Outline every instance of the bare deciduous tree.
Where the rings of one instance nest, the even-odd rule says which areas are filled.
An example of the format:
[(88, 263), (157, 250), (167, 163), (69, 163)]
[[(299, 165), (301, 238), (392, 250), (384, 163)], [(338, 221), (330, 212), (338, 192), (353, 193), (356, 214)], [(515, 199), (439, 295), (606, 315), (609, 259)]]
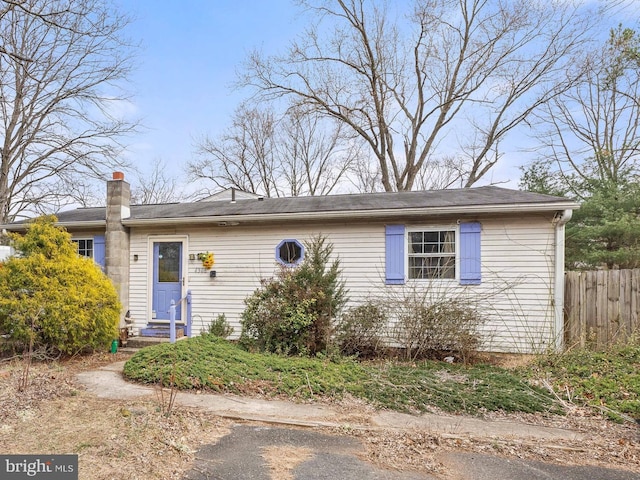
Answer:
[(85, 184), (90, 179), (104, 176), (105, 172), (119, 165), (118, 155), (122, 136), (134, 130), (136, 124), (117, 117), (119, 102), (128, 101), (120, 87), (131, 68), (131, 46), (120, 36), (128, 20), (116, 12), (113, 7), (101, 0), (25, 0), (20, 2), (3, 0), (0, 5), (0, 112), (2, 116), (0, 138), (0, 223), (5, 223), (23, 215), (41, 211), (47, 205), (61, 205), (72, 196), (75, 186)]
[[(640, 39), (634, 30), (620, 27), (612, 32), (608, 42), (601, 48), (588, 53), (585, 59), (577, 65), (581, 74), (581, 81), (545, 106), (538, 116), (540, 153), (549, 171), (555, 171), (563, 180), (564, 188), (579, 197), (590, 190), (589, 184), (595, 182), (602, 184), (619, 185), (640, 174)], [(529, 171), (533, 172), (538, 167), (535, 163)]]
[(351, 174), (346, 176), (358, 193), (375, 193), (381, 191), (380, 182), (381, 175), (379, 165), (375, 160), (365, 155), (361, 155), (353, 164), (350, 172)]
[(166, 164), (157, 158), (153, 163), (151, 172), (147, 173), (138, 172), (132, 189), (131, 200), (133, 204), (157, 204), (177, 202), (184, 198), (178, 191), (178, 183), (176, 179), (168, 174)]
[(281, 169), (288, 193), (293, 196), (310, 195), (327, 195), (335, 189), (349, 172), (360, 154), (359, 141), (345, 135), (346, 126), (332, 122), (327, 122), (315, 116), (294, 108), (289, 110), (280, 123), (280, 128), (276, 146), (277, 157), (282, 161)]
[[(487, 0), (432, 0), (416, 1), (401, 29), (385, 6), (362, 0), (301, 0), (301, 4), (312, 13), (314, 21), (300, 41), (294, 42), (286, 55), (268, 58), (257, 52), (249, 57), (241, 85), (255, 87), (262, 98), (286, 98), (342, 123), (366, 143), (379, 163), (381, 185), (386, 191), (411, 190), (419, 177), (423, 184), (459, 183), (469, 187), (485, 176), (497, 162), (496, 146), (510, 131), (525, 121), (531, 113), (568, 87), (573, 79), (558, 81), (577, 51), (588, 41), (596, 16), (569, 1), (542, 2), (527, 0), (503, 2)], [(433, 167), (446, 165), (452, 154), (457, 156), (456, 168), (446, 175), (447, 181), (430, 179)]]
[(276, 168), (274, 152), (275, 119), (272, 112), (259, 110), (242, 105), (234, 113), (231, 125), (223, 135), (214, 139), (205, 136), (196, 144), (198, 159), (187, 163), (187, 173), (192, 180), (206, 180), (212, 183), (218, 188), (235, 187), (247, 192), (263, 194), (268, 197), (279, 196), (276, 180)]
[(358, 157), (360, 150), (358, 141), (344, 135), (344, 127), (322, 119), (297, 108), (290, 109), (281, 116), (268, 109), (250, 108), (244, 105), (236, 110), (230, 128), (217, 139), (206, 137), (197, 143), (198, 159), (187, 164), (190, 178), (197, 180), (205, 179), (219, 188), (234, 187), (248, 192), (260, 194), (269, 197), (311, 195), (325, 195), (330, 193), (339, 185)]
[[(17, 10), (23, 14), (27, 15), (39, 20), (44, 23), (66, 30), (71, 30), (75, 28), (70, 25), (62, 25), (57, 22), (56, 17), (64, 13), (69, 11), (69, 6), (61, 2), (53, 8), (47, 9), (42, 9), (33, 3), (22, 0), (2, 0), (0, 3), (0, 21), (4, 20), (8, 13), (13, 12)], [(35, 61), (31, 58), (25, 57), (15, 50), (7, 49), (4, 45), (0, 45), (0, 53), (19, 61), (26, 62)]]

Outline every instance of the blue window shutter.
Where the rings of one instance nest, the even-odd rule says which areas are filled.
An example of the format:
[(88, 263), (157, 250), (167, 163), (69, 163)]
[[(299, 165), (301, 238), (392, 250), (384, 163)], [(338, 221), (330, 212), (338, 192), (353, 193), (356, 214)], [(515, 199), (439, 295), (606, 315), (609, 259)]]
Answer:
[(478, 222), (460, 223), (460, 285), (466, 285), (481, 284), (481, 224)]
[(105, 236), (101, 235), (98, 235), (93, 237), (93, 250), (94, 260), (104, 271), (105, 267), (106, 253)]
[(385, 280), (386, 284), (405, 284), (405, 274), (404, 270), (405, 262), (405, 229), (404, 225), (387, 225), (385, 232)]

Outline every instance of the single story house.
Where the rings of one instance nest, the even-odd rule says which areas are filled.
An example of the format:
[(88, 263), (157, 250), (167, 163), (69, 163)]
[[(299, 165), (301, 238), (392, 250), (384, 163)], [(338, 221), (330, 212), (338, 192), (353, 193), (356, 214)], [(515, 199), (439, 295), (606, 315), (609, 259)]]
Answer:
[[(194, 335), (205, 329), (220, 314), (224, 314), (238, 336), (245, 298), (259, 287), (261, 279), (273, 276), (279, 264), (294, 265), (303, 259), (305, 242), (317, 234), (326, 236), (340, 262), (351, 306), (376, 298), (401, 298), (403, 292), (424, 291), (436, 296), (467, 296), (474, 299), (487, 319), (483, 327), (483, 348), (490, 351), (529, 352), (563, 348), (564, 226), (578, 204), (564, 198), (490, 186), (447, 190), (283, 198), (266, 198), (229, 192), (197, 202), (130, 206), (130, 186), (119, 171), (107, 183), (107, 207), (83, 208), (58, 213), (59, 225), (65, 227), (78, 243), (80, 253), (94, 258), (117, 286), (125, 313), (129, 312), (134, 334), (140, 333), (149, 323), (167, 321), (170, 302), (184, 297), (190, 291)], [(179, 322), (186, 317), (185, 302), (180, 303), (175, 316)], [(0, 226), (8, 230), (24, 230), (24, 223)]]

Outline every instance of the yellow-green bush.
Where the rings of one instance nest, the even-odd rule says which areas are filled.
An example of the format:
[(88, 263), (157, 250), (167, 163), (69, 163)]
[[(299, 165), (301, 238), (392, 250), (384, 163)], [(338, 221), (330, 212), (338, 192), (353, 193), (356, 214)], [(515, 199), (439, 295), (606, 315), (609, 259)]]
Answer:
[(97, 265), (90, 259), (81, 257), (67, 232), (55, 226), (55, 217), (40, 217), (31, 223), (25, 235), (12, 235), (13, 246), (20, 255), (7, 259), (0, 267), (0, 333), (5, 334), (11, 339), (27, 346), (32, 339), (34, 348), (47, 347), (65, 354), (72, 354), (82, 351), (106, 348), (111, 340), (116, 338), (121, 308), (115, 288)]

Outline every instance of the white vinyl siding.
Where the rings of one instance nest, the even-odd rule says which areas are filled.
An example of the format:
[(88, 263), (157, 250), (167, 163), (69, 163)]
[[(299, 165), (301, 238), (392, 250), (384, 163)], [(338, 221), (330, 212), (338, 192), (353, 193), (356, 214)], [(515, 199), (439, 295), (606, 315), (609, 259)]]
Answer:
[[(491, 320), (485, 325), (487, 349), (497, 351), (513, 351), (527, 353), (541, 352), (554, 343), (553, 335), (554, 313), (553, 303), (554, 277), (554, 228), (551, 215), (483, 222), (482, 249), (483, 285), (490, 301), (485, 302), (487, 315)], [(487, 284), (492, 286), (492, 290), (487, 288)]]
[[(240, 323), (245, 298), (260, 286), (260, 278), (271, 278), (280, 267), (276, 262), (274, 252), (277, 245), (285, 239), (296, 239), (304, 243), (317, 234), (326, 235), (334, 247), (334, 255), (339, 257), (351, 305), (357, 305), (370, 299), (401, 295), (405, 288), (430, 288), (443, 282), (420, 281), (404, 285), (385, 285), (385, 222), (310, 225), (244, 226), (172, 228), (170, 233), (188, 238), (186, 255), (209, 251), (215, 253), (215, 278), (201, 271), (202, 261), (188, 260), (185, 266), (186, 287), (193, 293), (193, 334), (198, 335), (218, 314), (224, 314), (235, 330), (234, 337), (240, 334)], [(551, 214), (524, 218), (477, 219), (482, 225), (481, 243), (483, 280), (481, 285), (462, 285), (447, 281), (440, 294), (469, 295), (477, 301), (488, 320), (484, 328), (484, 348), (488, 350), (526, 352), (544, 349), (551, 341), (551, 330), (553, 323), (553, 226)], [(150, 264), (149, 235), (169, 235), (166, 229), (149, 229), (131, 228), (131, 257), (138, 255), (138, 260), (131, 263), (130, 309), (137, 328), (144, 327), (148, 321), (150, 288), (148, 270)], [(408, 231), (428, 227), (429, 221), (412, 222), (399, 220), (393, 222), (405, 224)], [(435, 229), (443, 223), (433, 222)], [(455, 218), (444, 224), (455, 223)]]

